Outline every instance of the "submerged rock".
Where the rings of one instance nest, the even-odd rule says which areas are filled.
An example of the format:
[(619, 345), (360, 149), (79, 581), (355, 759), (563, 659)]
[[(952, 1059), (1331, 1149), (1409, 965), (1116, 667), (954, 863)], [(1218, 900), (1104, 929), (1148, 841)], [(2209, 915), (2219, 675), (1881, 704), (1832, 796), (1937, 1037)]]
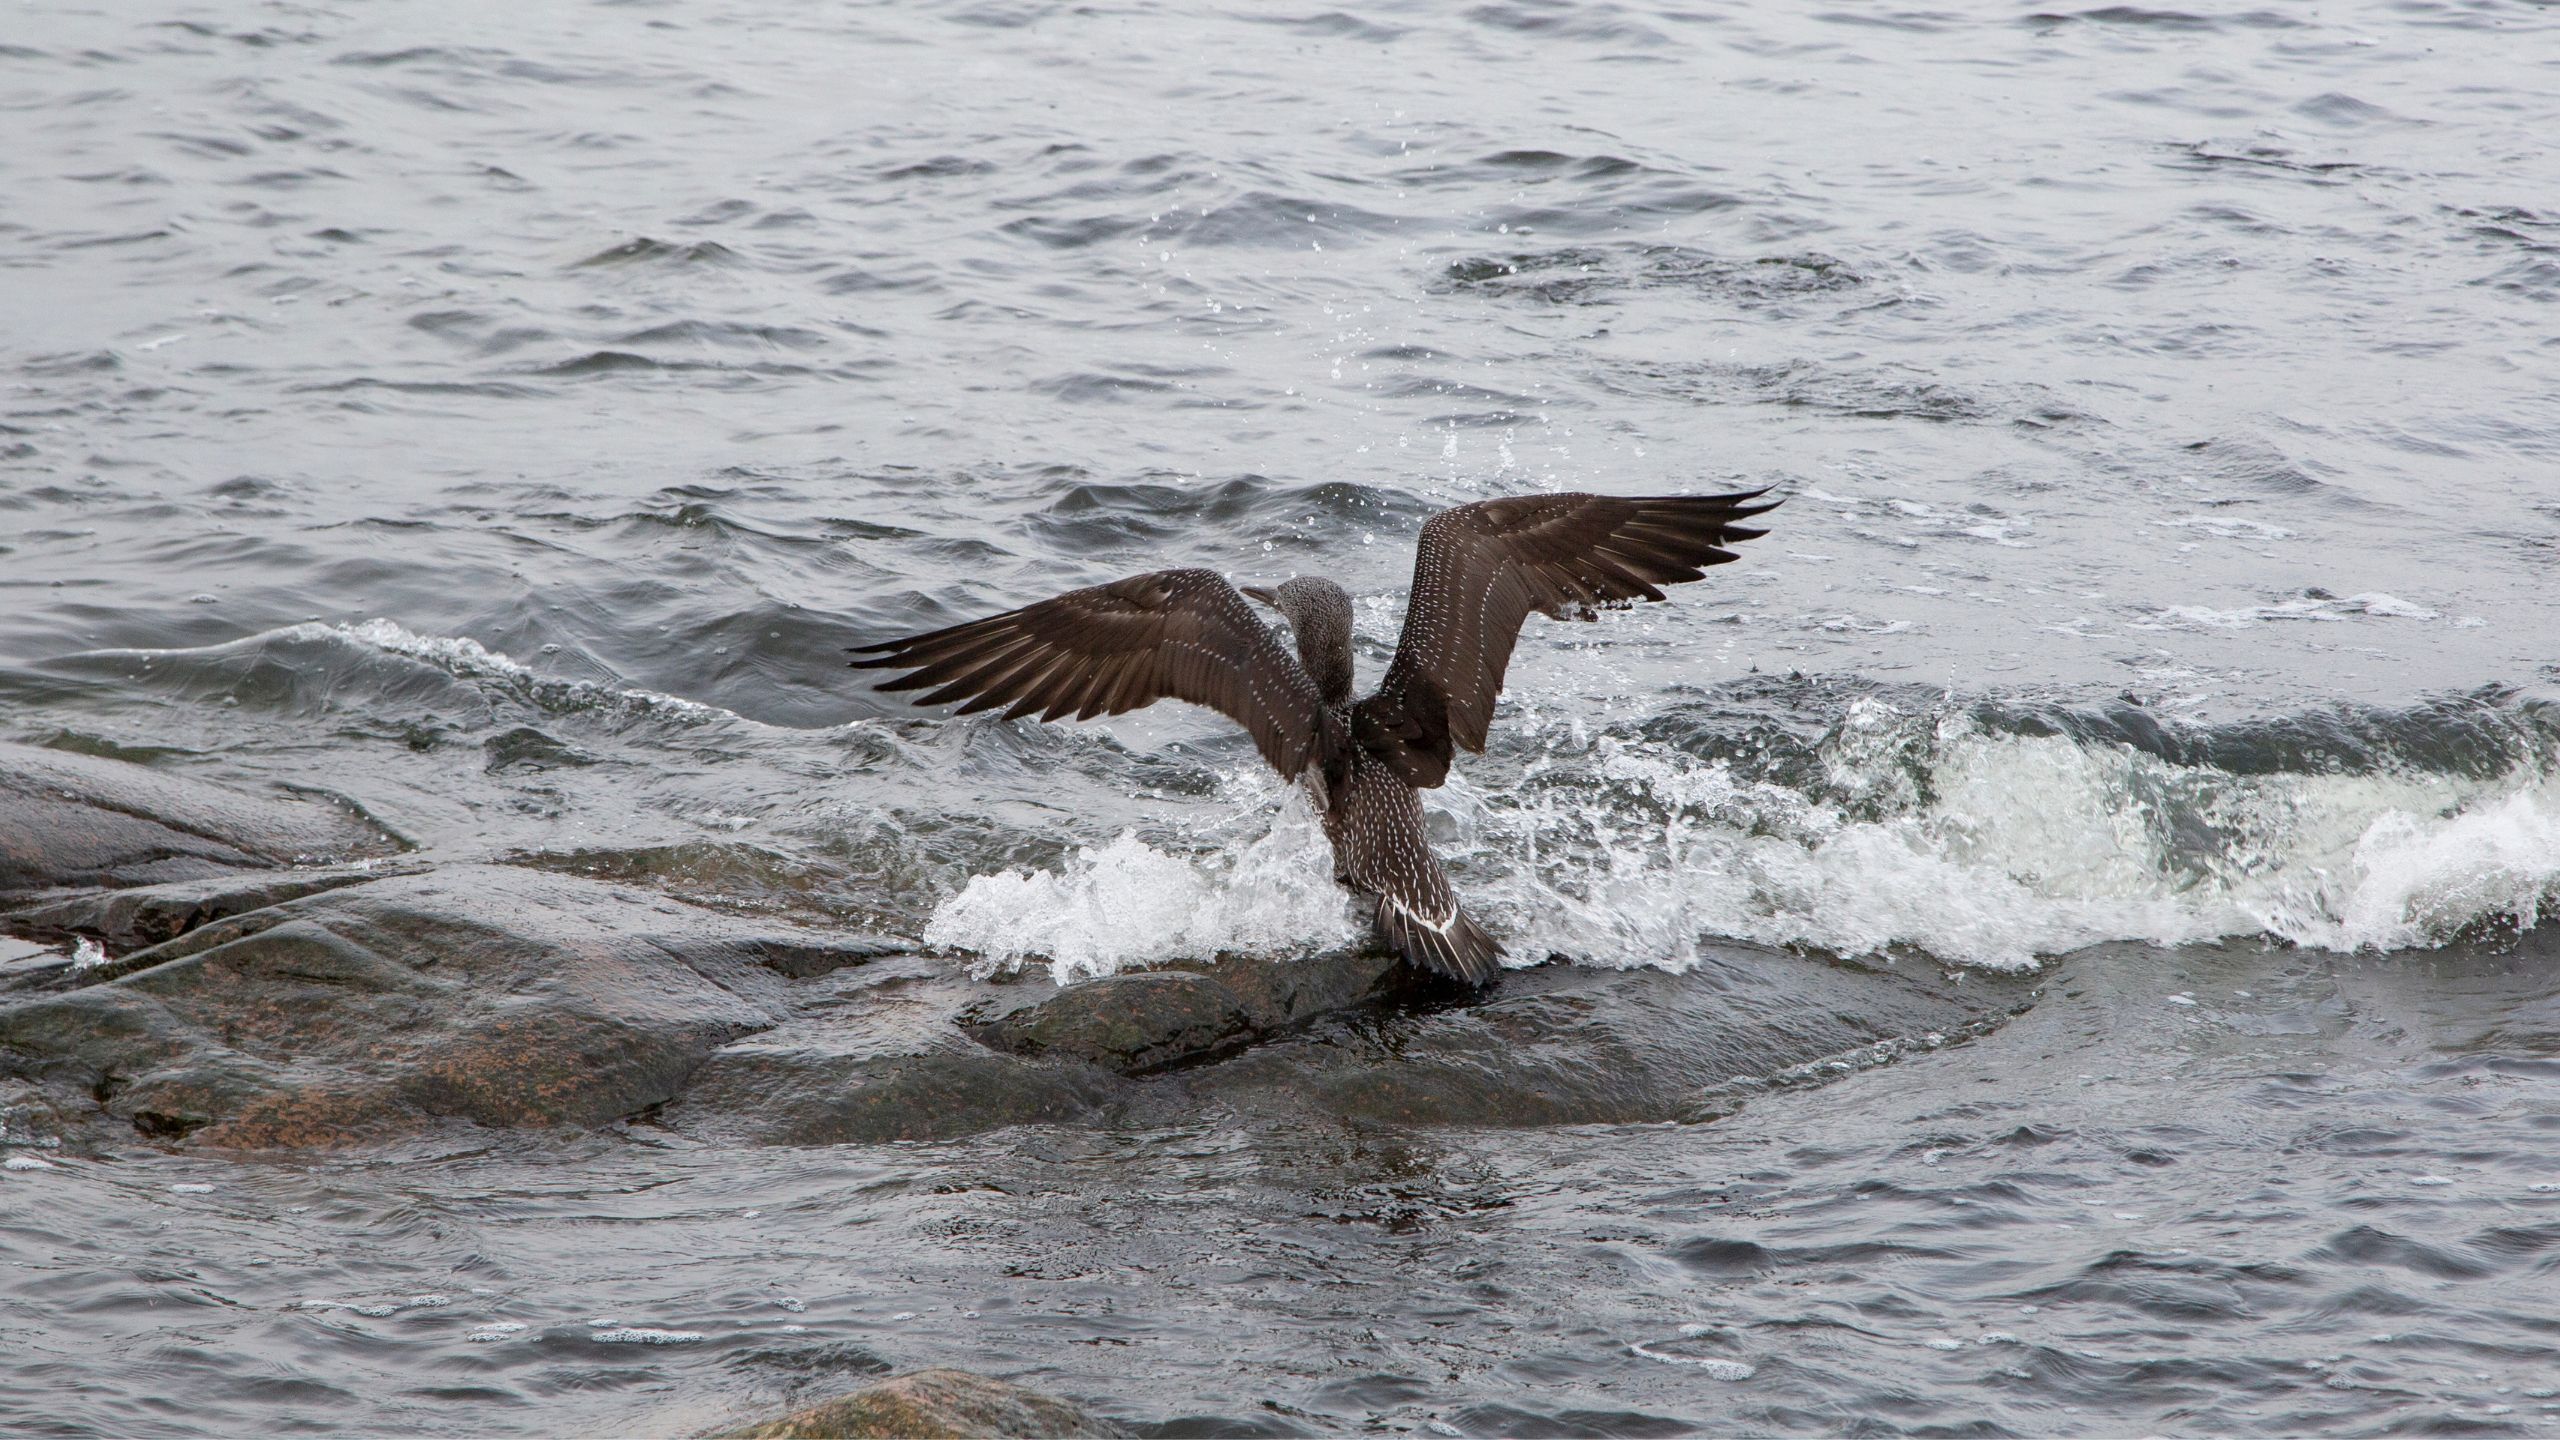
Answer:
[(82, 892), (8, 911), (0, 922), (17, 933), (48, 939), (83, 937), (96, 941), (109, 953), (121, 954), (163, 943), (209, 923), (347, 885), (380, 879), (390, 872), (364, 868), (341, 867), (224, 876), (123, 889)]
[(982, 1043), (1009, 1054), (1131, 1077), (1111, 1092), (1112, 1103), (1130, 1115), (1208, 1108), (1273, 1118), (1325, 1114), (1364, 1124), (1522, 1126), (1668, 1122), (1712, 1118), (1767, 1086), (1804, 1083), (1988, 1031), (2034, 1000), (2037, 978), (1953, 971), (1924, 959), (1854, 961), (1737, 945), (1712, 949), (1688, 971), (1617, 970), (1558, 963), (1507, 972), (1498, 988), (1480, 996), (1441, 986), (1382, 953), (1344, 952), (1294, 962), (1236, 958), (1082, 982), (963, 1026)]
[(1203, 1065), (1335, 1019), (1450, 993), (1451, 988), (1383, 953), (1345, 950), (1296, 961), (1231, 956), (1056, 986), (1038, 978), (995, 985), (967, 979), (948, 962), (921, 955), (848, 972), (806, 992), (800, 1013), (781, 1026), (733, 1041), (706, 1060), (684, 1097), (659, 1118), (694, 1136), (775, 1144), (825, 1144), (952, 1139), (1013, 1125), (1104, 1121), (1135, 1108), (1189, 1109), (1198, 1099), (1178, 1086), (1144, 1078)]
[(0, 1003), (0, 1076), (37, 1081), (51, 1094), (79, 1096), (147, 1138), (246, 1147), (332, 1146), (410, 1133), (437, 1120), (505, 1126), (596, 1126), (672, 1099), (703, 1059), (729, 1040), (779, 1023), (791, 1010), (789, 975), (856, 963), (904, 948), (874, 939), (758, 926), (622, 887), (501, 866), (459, 866), (345, 886), (223, 919), (97, 968), (78, 988)]
[(1067, 1403), (1023, 1387), (960, 1370), (939, 1368), (915, 1372), (766, 1422), (720, 1433), (720, 1440), (871, 1440), (875, 1437), (919, 1437), (923, 1440), (942, 1440), (947, 1437), (1119, 1437), (1130, 1432)]
[(351, 808), (243, 792), (127, 762), (0, 742), (0, 896), (66, 887), (144, 885), (301, 864), (352, 860), (398, 853), (401, 844)]

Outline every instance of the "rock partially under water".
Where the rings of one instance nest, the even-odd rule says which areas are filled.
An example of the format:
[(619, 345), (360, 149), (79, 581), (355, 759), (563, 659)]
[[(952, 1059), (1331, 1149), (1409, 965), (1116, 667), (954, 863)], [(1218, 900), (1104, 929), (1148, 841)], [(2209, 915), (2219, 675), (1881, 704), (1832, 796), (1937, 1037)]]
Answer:
[(124, 889), (78, 891), (9, 912), (8, 924), (19, 933), (44, 939), (87, 938), (109, 952), (122, 954), (167, 942), (206, 924), (344, 886), (382, 879), (389, 871), (359, 867), (333, 867), (233, 874)]
[(728, 1040), (778, 1024), (792, 1009), (786, 970), (808, 973), (824, 956), (851, 965), (900, 948), (872, 939), (756, 926), (630, 889), (509, 867), (466, 865), (337, 888), (226, 918), (97, 968), (111, 978), (0, 1005), (0, 1072), (80, 1095), (147, 1137), (242, 1147), (332, 1146), (408, 1134), (438, 1119), (507, 1127), (599, 1125), (673, 1098), (703, 1059)]
[(1992, 1027), (2033, 998), (2034, 980), (1952, 975), (1927, 961), (1852, 963), (1746, 946), (1717, 947), (1687, 973), (1548, 965), (1510, 973), (1484, 996), (1449, 989), (1372, 950), (1343, 950), (1291, 961), (1227, 955), (1058, 987), (1041, 978), (977, 980), (956, 960), (857, 932), (736, 916), (536, 855), (505, 864), (439, 864), (433, 856), (312, 865), (383, 852), (392, 842), (360, 817), (323, 805), (245, 795), (114, 761), (0, 745), (0, 846), (17, 899), (0, 896), (0, 928), (29, 939), (0, 952), (0, 1101), (16, 1126), (77, 1142), (307, 1148), (389, 1141), (435, 1127), (590, 1128), (631, 1121), (711, 1142), (809, 1145), (944, 1140), (1018, 1124), (1171, 1124), (1204, 1111), (1285, 1122), (1326, 1115), (1355, 1124), (1492, 1126), (1662, 1122), (1713, 1118), (1759, 1086), (1800, 1082)]
[(761, 1423), (720, 1433), (720, 1440), (889, 1440), (893, 1437), (945, 1440), (949, 1437), (1114, 1437), (1128, 1435), (1125, 1429), (1060, 1400), (1020, 1386), (955, 1369), (939, 1368), (919, 1371)]
[(75, 886), (131, 886), (193, 879), (319, 861), (343, 861), (396, 854), (403, 846), (369, 819), (344, 806), (246, 793), (135, 764), (66, 751), (0, 743), (0, 896)]

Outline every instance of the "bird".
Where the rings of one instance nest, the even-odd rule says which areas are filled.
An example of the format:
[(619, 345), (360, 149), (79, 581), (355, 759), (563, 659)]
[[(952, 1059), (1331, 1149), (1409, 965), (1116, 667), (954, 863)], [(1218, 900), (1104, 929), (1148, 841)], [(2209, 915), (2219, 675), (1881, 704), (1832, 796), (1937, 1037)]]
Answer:
[[(1741, 523), (1777, 507), (1765, 488), (1718, 494), (1624, 497), (1574, 491), (1499, 498), (1445, 508), (1422, 524), (1398, 648), (1376, 690), (1355, 702), (1351, 595), (1333, 581), (1310, 576), (1240, 589), (1209, 568), (1163, 569), (1068, 592), (1015, 610), (897, 639), (850, 647), (853, 667), (904, 671), (876, 685), (883, 692), (930, 690), (914, 703), (1051, 721), (1122, 714), (1170, 698), (1208, 707), (1239, 723), (1283, 780), (1304, 783), (1318, 804), (1340, 884), (1373, 897), (1378, 931), (1404, 962), (1480, 988), (1498, 979), (1503, 948), (1463, 908), (1426, 837), (1420, 791), (1443, 785), (1457, 747), (1481, 754), (1514, 645), (1529, 614), (1589, 621), (1600, 611), (1667, 599), (1661, 586), (1702, 579), (1706, 568), (1740, 558), (1730, 546), (1767, 533)], [(1294, 656), (1252, 607), (1257, 602), (1285, 618), (1296, 643)]]

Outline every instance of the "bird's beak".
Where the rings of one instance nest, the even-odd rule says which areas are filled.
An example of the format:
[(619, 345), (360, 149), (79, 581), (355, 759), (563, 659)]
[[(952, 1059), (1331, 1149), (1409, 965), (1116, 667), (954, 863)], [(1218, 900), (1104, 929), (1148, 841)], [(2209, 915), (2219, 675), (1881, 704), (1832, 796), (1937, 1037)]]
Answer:
[(1276, 593), (1272, 589), (1258, 586), (1243, 586), (1240, 591), (1248, 598), (1276, 609), (1278, 605)]

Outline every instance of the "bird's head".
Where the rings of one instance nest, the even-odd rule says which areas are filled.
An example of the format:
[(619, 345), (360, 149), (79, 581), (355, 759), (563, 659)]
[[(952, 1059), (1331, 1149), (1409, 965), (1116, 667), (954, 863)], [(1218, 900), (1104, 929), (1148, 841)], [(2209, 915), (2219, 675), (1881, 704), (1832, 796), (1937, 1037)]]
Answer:
[(1296, 639), (1300, 660), (1328, 703), (1345, 702), (1352, 684), (1351, 598), (1342, 587), (1325, 579), (1300, 576), (1273, 587), (1243, 586), (1244, 595), (1276, 610), (1288, 620)]
[(1242, 586), (1242, 594), (1278, 611), (1298, 630), (1312, 625), (1321, 628), (1337, 622), (1347, 636), (1351, 618), (1351, 597), (1342, 587), (1326, 579), (1303, 576), (1286, 581), (1275, 587)]

